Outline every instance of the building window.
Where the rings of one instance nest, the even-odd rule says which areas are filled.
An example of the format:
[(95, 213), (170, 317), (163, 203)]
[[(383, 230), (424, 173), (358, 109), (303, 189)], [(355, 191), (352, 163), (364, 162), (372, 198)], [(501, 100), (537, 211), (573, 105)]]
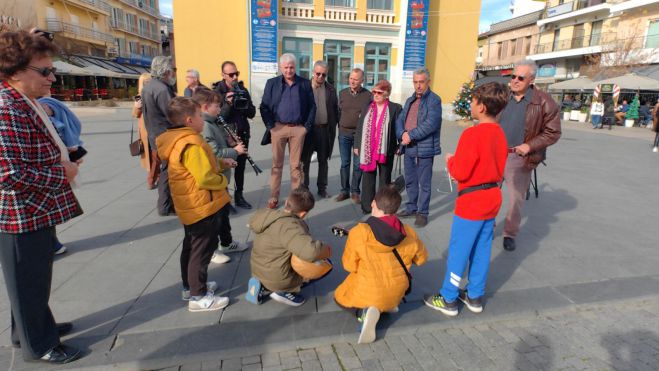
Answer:
[(128, 14), (127, 12), (126, 17), (126, 22), (127, 30), (130, 32), (137, 33), (136, 20), (136, 16), (132, 14)]
[(139, 21), (139, 33), (144, 36), (148, 35), (149, 31), (149, 24), (148, 20), (140, 18)]
[(393, 10), (393, 1), (391, 0), (368, 0), (367, 7), (369, 9), (389, 10)]
[(523, 47), (523, 43), (524, 39), (523, 38), (520, 38), (516, 39), (516, 45), (515, 50), (516, 48), (516, 54), (521, 54), (522, 52)]
[(478, 54), (477, 56), (481, 58), (483, 57), (483, 46), (479, 46), (478, 50)]
[(350, 73), (353, 67), (354, 49), (354, 41), (338, 40), (326, 40), (324, 47), (324, 58), (328, 65), (328, 74), (327, 79), (339, 91), (347, 87)]
[(345, 7), (354, 8), (354, 0), (326, 0), (325, 6), (332, 6)]
[(284, 37), (282, 41), (283, 44), (282, 49), (282, 53), (290, 53), (296, 56), (297, 60), (296, 69), (299, 76), (306, 78), (310, 78), (311, 74), (313, 53), (312, 50), (312, 39)]
[(129, 52), (132, 54), (139, 54), (140, 52), (139, 43), (134, 41), (130, 41), (129, 44)]
[(508, 56), (508, 41), (504, 41), (502, 42), (501, 51), (501, 57), (505, 57)]
[(650, 21), (649, 25), (645, 44), (645, 48), (655, 48), (659, 47), (659, 19), (655, 19)]
[(556, 29), (554, 32), (554, 36), (553, 43), (552, 51), (554, 51), (558, 50), (559, 45), (560, 29)]
[(512, 56), (516, 55), (517, 47), (517, 39), (514, 39), (510, 41), (511, 46), (511, 50), (510, 55)]
[(529, 55), (530, 54), (531, 42), (531, 36), (527, 36), (525, 39), (525, 55)]
[(365, 48), (365, 70), (366, 74), (365, 79), (365, 86), (370, 89), (379, 81), (384, 79), (389, 80), (389, 73), (391, 57), (391, 44), (373, 43), (366, 43)]
[(503, 44), (502, 42), (498, 42), (497, 45), (497, 55), (498, 59), (501, 59), (502, 57)]

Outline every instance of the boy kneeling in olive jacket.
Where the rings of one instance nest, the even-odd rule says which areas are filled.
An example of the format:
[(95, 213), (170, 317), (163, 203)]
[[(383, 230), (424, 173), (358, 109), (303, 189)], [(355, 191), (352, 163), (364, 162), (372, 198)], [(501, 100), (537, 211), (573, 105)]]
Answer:
[(309, 232), (309, 226), (302, 220), (314, 206), (315, 202), (314, 197), (308, 189), (302, 187), (293, 190), (288, 197), (283, 211), (265, 208), (258, 210), (250, 220), (249, 226), (256, 234), (253, 245), (251, 256), (251, 265), (252, 277), (249, 281), (246, 300), (259, 305), (266, 291), (271, 291), (270, 297), (274, 300), (292, 306), (301, 306), (306, 300), (299, 292), (305, 279), (292, 268), (291, 259), (294, 255), (301, 260), (310, 263), (330, 257), (331, 253), (330, 247), (312, 238)]

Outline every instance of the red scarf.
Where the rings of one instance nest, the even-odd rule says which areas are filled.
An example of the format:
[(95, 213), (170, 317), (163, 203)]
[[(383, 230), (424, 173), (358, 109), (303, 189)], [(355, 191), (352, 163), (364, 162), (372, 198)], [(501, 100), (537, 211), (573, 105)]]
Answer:
[(400, 220), (395, 216), (397, 215), (385, 215), (379, 218), (379, 219), (386, 223), (386, 224), (390, 226), (401, 233), (404, 236), (406, 236), (406, 232), (404, 227)]

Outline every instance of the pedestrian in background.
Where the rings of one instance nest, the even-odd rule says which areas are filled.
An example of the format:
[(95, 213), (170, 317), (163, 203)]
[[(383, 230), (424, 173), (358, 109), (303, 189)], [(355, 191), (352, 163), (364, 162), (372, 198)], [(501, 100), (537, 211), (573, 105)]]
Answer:
[(414, 93), (406, 102), (402, 112), (396, 123), (396, 136), (404, 146), (404, 166), (406, 189), (408, 200), (403, 211), (397, 214), (401, 217), (406, 218), (415, 217), (415, 226), (424, 227), (428, 221), (432, 176), (432, 168), (435, 156), (441, 154), (440, 135), (442, 119), (441, 98), (430, 89), (430, 73), (427, 68), (421, 68), (413, 72)]
[(140, 156), (140, 161), (141, 165), (147, 172), (147, 188), (151, 190), (156, 188), (158, 179), (160, 172), (160, 160), (155, 149), (152, 149), (149, 143), (148, 135), (143, 114), (143, 104), (141, 96), (144, 87), (151, 79), (151, 75), (147, 73), (143, 73), (138, 80), (138, 95), (135, 97), (132, 112), (133, 117), (138, 118), (138, 127), (139, 137), (142, 143), (144, 149)]
[(304, 179), (303, 183), (308, 189), (310, 182), (310, 169), (312, 153), (317, 152), (318, 172), (317, 182), (318, 194), (321, 198), (329, 198), (330, 196), (327, 191), (328, 177), (328, 161), (331, 150), (331, 128), (336, 126), (338, 122), (338, 104), (336, 91), (333, 86), (326, 81), (328, 66), (326, 62), (318, 60), (314, 63), (313, 74), (311, 80), (316, 108), (313, 132), (306, 136), (302, 156)]
[[(338, 202), (351, 198), (354, 203), (360, 203), (360, 186), (362, 174), (359, 164), (359, 157), (354, 154), (354, 147), (355, 135), (362, 110), (371, 102), (372, 98), (371, 92), (362, 87), (364, 80), (364, 71), (358, 68), (354, 68), (349, 75), (349, 87), (342, 90), (339, 95), (339, 132), (338, 137), (341, 162), (340, 174), (341, 182), (341, 191), (335, 200)], [(352, 162), (352, 173), (350, 170)]]
[(362, 174), (361, 208), (363, 213), (367, 214), (371, 212), (371, 205), (376, 192), (376, 177), (378, 181), (378, 190), (391, 183), (391, 176), (395, 154), (398, 146), (395, 125), (402, 108), (399, 104), (389, 101), (391, 90), (391, 84), (386, 80), (381, 80), (372, 88), (373, 101), (362, 108), (355, 136), (354, 152), (359, 158), (359, 163)]
[(267, 207), (274, 210), (278, 207), (286, 145), (289, 145), (289, 161), (290, 167), (291, 189), (297, 189), (302, 183), (302, 171), (301, 156), (306, 134), (312, 135), (313, 125), (316, 115), (316, 107), (313, 92), (310, 81), (296, 74), (296, 59), (294, 55), (289, 53), (281, 55), (279, 66), (282, 75), (269, 79), (266, 83), (260, 108), (260, 112), (265, 125), (271, 134), (273, 163), (271, 171), (270, 184), (270, 196)]
[(604, 112), (605, 108), (602, 102), (600, 97), (592, 102), (590, 110), (591, 117), (591, 121), (593, 129), (602, 128), (602, 119)]
[(187, 85), (184, 91), (184, 97), (192, 97), (198, 89), (209, 89), (201, 83), (200, 80), (200, 72), (194, 69), (190, 69), (186, 71), (186, 81)]

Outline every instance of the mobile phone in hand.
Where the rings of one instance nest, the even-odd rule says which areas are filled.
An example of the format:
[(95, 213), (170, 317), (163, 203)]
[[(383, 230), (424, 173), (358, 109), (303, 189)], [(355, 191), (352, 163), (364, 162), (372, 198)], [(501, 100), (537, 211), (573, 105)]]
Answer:
[(81, 146), (79, 146), (75, 151), (71, 152), (69, 152), (69, 157), (70, 161), (75, 162), (77, 161), (87, 154), (87, 151)]

